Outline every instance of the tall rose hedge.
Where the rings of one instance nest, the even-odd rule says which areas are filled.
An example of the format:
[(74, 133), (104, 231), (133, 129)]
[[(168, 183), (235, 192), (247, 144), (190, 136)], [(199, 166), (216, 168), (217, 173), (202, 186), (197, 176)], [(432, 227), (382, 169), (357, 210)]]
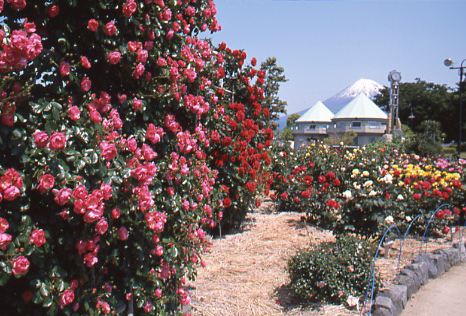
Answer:
[(0, 299), (7, 313), (42, 313), (89, 314), (125, 312), (135, 309), (141, 312), (161, 314), (176, 310), (190, 301), (189, 292), (182, 286), (186, 279), (194, 277), (206, 242), (205, 231), (216, 227), (222, 219), (227, 226), (237, 225), (250, 207), (261, 202), (256, 197), (270, 186), (268, 169), (271, 161), (266, 150), (273, 136), (270, 126), (270, 109), (262, 102), (265, 71), (255, 68), (256, 60), (247, 61), (246, 52), (230, 49), (223, 43), (217, 47), (197, 36), (204, 31), (219, 31), (215, 5), (211, 0), (80, 1), (72, 0), (43, 1), (0, 0), (0, 11), (3, 29), (0, 34), (3, 43), (0, 53), (1, 91), (0, 160)]

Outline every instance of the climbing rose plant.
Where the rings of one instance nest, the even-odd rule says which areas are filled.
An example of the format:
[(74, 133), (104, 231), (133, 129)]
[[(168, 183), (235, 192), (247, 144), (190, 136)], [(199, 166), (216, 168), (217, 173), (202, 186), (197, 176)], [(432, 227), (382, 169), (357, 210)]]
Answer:
[(0, 299), (9, 314), (51, 313), (106, 314), (136, 309), (153, 314), (169, 313), (190, 302), (189, 294), (183, 286), (187, 278), (194, 278), (206, 241), (205, 229), (214, 229), (225, 216), (232, 225), (244, 218), (245, 210), (260, 203), (256, 196), (269, 186), (268, 166), (271, 162), (266, 151), (273, 136), (270, 126), (270, 109), (263, 103), (265, 70), (255, 69), (256, 59), (245, 65), (246, 52), (229, 49), (223, 42), (218, 47), (198, 36), (204, 31), (216, 32), (221, 28), (215, 17), (217, 10), (212, 0), (130, 0), (90, 1), (62, 0), (48, 1), (0, 0), (1, 30), (0, 71), (3, 77), (0, 82)]

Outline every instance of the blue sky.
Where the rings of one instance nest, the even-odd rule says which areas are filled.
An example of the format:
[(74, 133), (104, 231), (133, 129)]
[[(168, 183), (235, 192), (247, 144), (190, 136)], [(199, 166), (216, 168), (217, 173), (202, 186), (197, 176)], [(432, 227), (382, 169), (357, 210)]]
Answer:
[(222, 30), (212, 36), (215, 43), (225, 41), (231, 49), (244, 49), (248, 55), (248, 59), (255, 57), (261, 62), (270, 56), (276, 57), (279, 65), (285, 67), (285, 74), (289, 81), (281, 86), (280, 97), (288, 103), (288, 113), (290, 114), (309, 107), (320, 100), (325, 100), (361, 78), (374, 80), (383, 85), (388, 85), (387, 76), (392, 69), (402, 72), (402, 81), (411, 82), (418, 77), (424, 80), (455, 87), (460, 78), (456, 70), (450, 70), (443, 65), (443, 59), (451, 57), (454, 61), (461, 62), (466, 56), (466, 0), (358, 0), (215, 0), (218, 10), (217, 18), (222, 26)]

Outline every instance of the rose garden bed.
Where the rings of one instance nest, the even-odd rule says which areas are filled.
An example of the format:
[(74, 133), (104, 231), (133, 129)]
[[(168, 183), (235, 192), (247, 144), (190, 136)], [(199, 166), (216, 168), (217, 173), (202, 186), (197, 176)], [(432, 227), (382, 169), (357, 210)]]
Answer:
[[(289, 288), (289, 279), (285, 270), (286, 262), (298, 249), (305, 248), (309, 245), (334, 240), (330, 232), (305, 225), (301, 220), (302, 213), (288, 212), (276, 213), (271, 202), (247, 216), (247, 220), (242, 230), (230, 235), (212, 240), (208, 251), (203, 258), (207, 262), (207, 267), (199, 271), (197, 280), (186, 284), (191, 290), (193, 300), (191, 306), (192, 315), (344, 315), (359, 314), (356, 309), (351, 310), (342, 305), (315, 304), (304, 306), (293, 297)], [(399, 241), (395, 241), (387, 257), (379, 257), (376, 263), (382, 282), (382, 288), (390, 285), (401, 267), (409, 263), (420, 252), (420, 240), (410, 239), (404, 243), (402, 258), (398, 267), (398, 257)], [(422, 250), (429, 252), (435, 249), (452, 247), (449, 239), (430, 240)]]

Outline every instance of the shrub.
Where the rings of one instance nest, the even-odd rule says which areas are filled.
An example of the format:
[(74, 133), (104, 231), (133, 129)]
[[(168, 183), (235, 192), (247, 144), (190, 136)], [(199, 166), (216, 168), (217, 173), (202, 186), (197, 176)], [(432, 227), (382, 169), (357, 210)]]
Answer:
[(6, 314), (53, 314), (58, 312), (86, 314), (113, 313), (134, 305), (141, 312), (160, 314), (170, 313), (191, 300), (183, 286), (186, 279), (194, 277), (203, 252), (206, 228), (216, 227), (226, 208), (237, 221), (235, 210), (249, 209), (263, 188), (269, 162), (265, 149), (274, 135), (269, 127), (270, 108), (262, 103), (265, 71), (254, 68), (256, 60), (245, 66), (246, 53), (228, 48), (225, 43), (215, 46), (197, 36), (204, 30), (216, 31), (221, 28), (215, 17), (217, 10), (212, 0), (188, 1), (83, 0), (31, 1), (0, 1), (1, 23), (0, 78), (0, 302)]
[(375, 254), (376, 246), (368, 241), (364, 241), (352, 236), (342, 236), (337, 239), (336, 243), (330, 242), (326, 242), (306, 250), (301, 250), (293, 257), (288, 261), (287, 268), (291, 281), (291, 288), (293, 292), (297, 297), (305, 302), (315, 302), (322, 301), (339, 304), (344, 303), (350, 296), (359, 297), (364, 294), (370, 277), (372, 259)]

